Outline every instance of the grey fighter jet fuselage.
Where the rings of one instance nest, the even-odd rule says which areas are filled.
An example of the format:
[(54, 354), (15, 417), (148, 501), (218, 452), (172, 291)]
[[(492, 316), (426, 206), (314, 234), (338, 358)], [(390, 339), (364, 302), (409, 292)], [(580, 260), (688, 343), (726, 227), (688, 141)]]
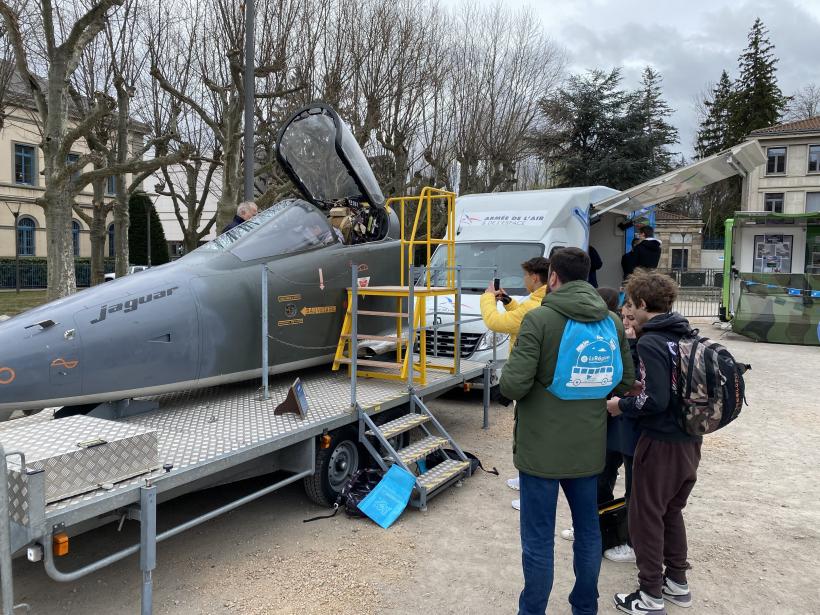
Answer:
[[(387, 209), (369, 166), (355, 168), (344, 178), (335, 177), (318, 198), (315, 179), (300, 175), (298, 187), (311, 201), (290, 199), (277, 203), (250, 220), (174, 262), (136, 273), (35, 308), (0, 324), (0, 419), (17, 410), (93, 404), (251, 379), (262, 375), (261, 300), (263, 270), (268, 279), (269, 372), (283, 372), (331, 361), (338, 340), (352, 278), (352, 263), (358, 265), (359, 284), (386, 285), (398, 283), (399, 273), (398, 219)], [(327, 139), (316, 140), (315, 128), (330, 133), (330, 142), (341, 155), (353, 150), (347, 130), (330, 109), (315, 104), (285, 125), (303, 129), (280, 134), (280, 143), (290, 141), (291, 151), (279, 152), (287, 172), (294, 173), (287, 163), (297, 157), (318, 159), (313, 145), (327, 146)], [(366, 203), (370, 222), (359, 243), (345, 245), (327, 221), (325, 202), (357, 198)], [(390, 321), (372, 319), (362, 332), (379, 333), (390, 327)], [(327, 172), (351, 169), (347, 155), (327, 165)]]

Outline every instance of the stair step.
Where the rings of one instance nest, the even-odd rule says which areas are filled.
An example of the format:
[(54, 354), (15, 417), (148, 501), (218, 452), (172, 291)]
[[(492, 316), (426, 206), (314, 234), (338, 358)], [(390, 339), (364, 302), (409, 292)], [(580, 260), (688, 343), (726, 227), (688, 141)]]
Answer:
[(369, 316), (392, 317), (398, 317), (407, 318), (408, 314), (404, 312), (377, 311), (368, 310), (358, 310), (357, 314), (361, 316)]
[(426, 489), (428, 493), (434, 490), (454, 477), (469, 468), (469, 462), (457, 460), (449, 459), (432, 468), (423, 474), (417, 477), (417, 483)]
[[(379, 426), (379, 430), (386, 439), (392, 438), (396, 435), (410, 430), (430, 420), (426, 414), (411, 413), (390, 421)], [(367, 430), (365, 435), (372, 436), (376, 435), (372, 430)]]
[[(364, 334), (358, 334), (356, 339), (363, 340), (390, 341), (397, 341), (400, 339), (396, 336), (387, 336)], [(351, 334), (343, 334), (341, 337), (345, 339), (353, 338)]]
[[(404, 366), (402, 363), (382, 361), (358, 359), (357, 362), (357, 367), (374, 367), (392, 369), (400, 369)], [(343, 364), (351, 364), (352, 360), (346, 357), (338, 360), (338, 363)]]
[(398, 450), (397, 453), (402, 462), (406, 465), (425, 458), (428, 455), (439, 448), (448, 444), (448, 440), (438, 436), (429, 436), (417, 441), (404, 448)]

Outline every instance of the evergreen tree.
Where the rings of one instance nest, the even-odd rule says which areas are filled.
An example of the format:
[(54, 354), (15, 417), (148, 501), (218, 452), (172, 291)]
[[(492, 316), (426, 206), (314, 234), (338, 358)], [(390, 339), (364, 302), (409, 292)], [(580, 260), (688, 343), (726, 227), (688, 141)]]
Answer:
[(757, 17), (748, 35), (748, 45), (738, 59), (739, 74), (731, 100), (729, 139), (732, 145), (742, 142), (754, 130), (774, 125), (779, 121), (789, 99), (783, 95), (777, 83), (776, 72), (777, 59), (774, 54), (774, 46), (768, 38), (768, 31), (761, 20)]
[(641, 160), (645, 163), (642, 172), (644, 180), (666, 173), (675, 167), (674, 158), (675, 154), (668, 149), (671, 145), (678, 143), (678, 130), (667, 121), (673, 111), (663, 98), (661, 88), (662, 76), (649, 65), (643, 71), (641, 88), (637, 91), (633, 99), (632, 113), (637, 114), (638, 134), (642, 145)]
[(150, 198), (143, 192), (136, 192), (129, 199), (129, 215), (130, 219), (129, 234), (129, 243), (130, 263), (134, 265), (148, 265), (147, 250), (147, 212), (150, 211), (151, 236), (151, 266), (167, 263), (170, 259), (167, 242), (164, 233), (161, 222)]
[(729, 134), (730, 113), (733, 93), (733, 85), (725, 69), (721, 75), (720, 79), (713, 89), (710, 95), (703, 103), (707, 114), (700, 122), (696, 145), (696, 150), (698, 158), (704, 158), (724, 150), (730, 147)]
[(535, 145), (549, 168), (556, 169), (558, 186), (606, 185), (618, 189), (630, 188), (673, 168), (673, 155), (666, 147), (677, 142), (677, 131), (667, 122), (671, 110), (661, 95), (659, 75), (649, 67), (645, 72), (643, 84), (637, 92), (626, 92), (620, 88), (621, 80), (620, 68), (608, 72), (597, 70), (570, 77), (566, 85), (553, 96), (541, 101), (541, 109), (550, 127), (535, 135)]

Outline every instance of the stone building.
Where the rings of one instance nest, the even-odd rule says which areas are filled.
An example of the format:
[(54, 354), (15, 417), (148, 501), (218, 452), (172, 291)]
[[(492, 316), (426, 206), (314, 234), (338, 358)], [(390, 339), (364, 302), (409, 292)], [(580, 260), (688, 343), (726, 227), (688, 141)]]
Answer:
[(662, 243), (661, 259), (659, 263), (659, 270), (675, 270), (702, 269), (702, 238), (703, 222), (698, 218), (690, 218), (680, 214), (658, 210), (655, 215), (655, 235)]

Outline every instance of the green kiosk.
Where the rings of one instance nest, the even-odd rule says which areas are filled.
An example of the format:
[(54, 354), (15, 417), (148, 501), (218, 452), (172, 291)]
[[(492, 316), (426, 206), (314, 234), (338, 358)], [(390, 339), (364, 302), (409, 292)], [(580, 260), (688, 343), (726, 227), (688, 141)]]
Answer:
[(737, 212), (733, 219), (727, 220), (725, 230), (724, 281), (720, 312), (721, 320), (732, 322), (733, 331), (757, 341), (809, 345), (820, 345), (820, 212), (800, 214), (783, 214), (768, 212)]

